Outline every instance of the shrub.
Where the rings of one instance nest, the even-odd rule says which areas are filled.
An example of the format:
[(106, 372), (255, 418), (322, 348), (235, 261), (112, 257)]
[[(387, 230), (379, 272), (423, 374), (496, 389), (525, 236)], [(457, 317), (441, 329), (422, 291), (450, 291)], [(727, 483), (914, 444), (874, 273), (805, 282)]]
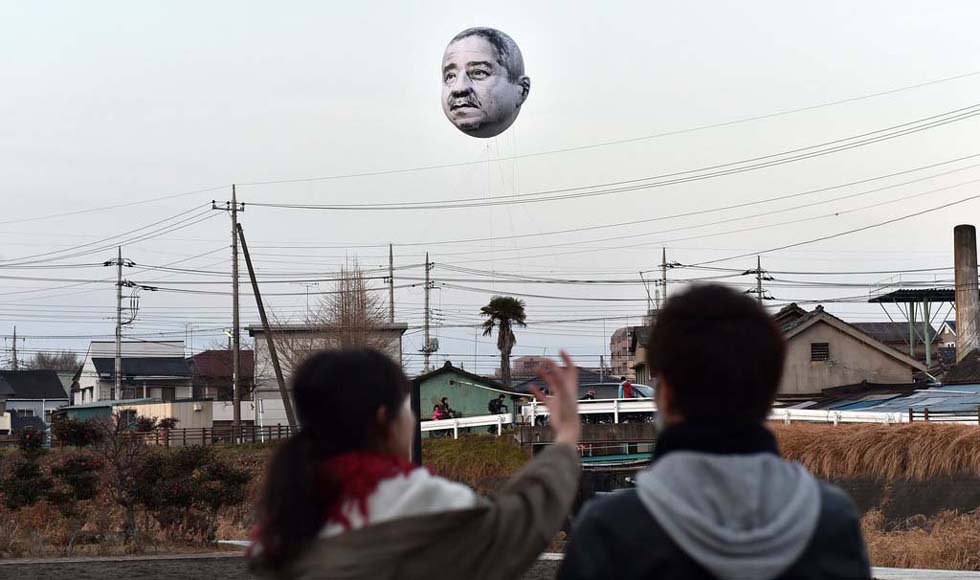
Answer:
[(38, 458), (45, 452), (44, 443), (44, 434), (32, 427), (27, 427), (19, 432), (17, 438), (17, 447), (26, 458)]
[(144, 433), (151, 432), (155, 430), (157, 426), (157, 419), (152, 417), (140, 416), (135, 419), (135, 429), (137, 432)]
[(15, 510), (32, 505), (44, 498), (46, 493), (50, 489), (51, 481), (42, 471), (39, 463), (36, 458), (23, 457), (13, 462), (9, 469), (9, 473), (0, 483), (0, 489), (3, 493), (4, 504), (8, 509)]
[(158, 449), (148, 455), (136, 476), (139, 501), (171, 539), (198, 540), (212, 543), (215, 539), (219, 510), (224, 506), (241, 504), (245, 498), (246, 487), (252, 477), (248, 472), (234, 467), (216, 457), (212, 448), (195, 446), (175, 449)]
[(102, 437), (102, 433), (93, 422), (84, 421), (64, 417), (54, 420), (51, 426), (51, 433), (57, 441), (64, 445), (79, 447), (86, 447), (100, 442)]
[(178, 424), (179, 420), (175, 418), (164, 418), (159, 421), (157, 426), (160, 430), (169, 431), (175, 428)]

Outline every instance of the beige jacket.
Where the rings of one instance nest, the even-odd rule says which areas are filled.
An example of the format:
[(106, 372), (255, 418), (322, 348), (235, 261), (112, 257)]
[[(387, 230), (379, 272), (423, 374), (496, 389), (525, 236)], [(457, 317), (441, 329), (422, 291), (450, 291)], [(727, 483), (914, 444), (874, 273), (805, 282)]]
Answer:
[(529, 568), (560, 530), (571, 507), (578, 485), (580, 462), (576, 449), (569, 445), (554, 445), (537, 455), (492, 498), (478, 500), (474, 507), (394, 519), (317, 540), (300, 558), (286, 569), (276, 573), (255, 571), (270, 578), (295, 580), (344, 579), (411, 580), (416, 579), (514, 580)]

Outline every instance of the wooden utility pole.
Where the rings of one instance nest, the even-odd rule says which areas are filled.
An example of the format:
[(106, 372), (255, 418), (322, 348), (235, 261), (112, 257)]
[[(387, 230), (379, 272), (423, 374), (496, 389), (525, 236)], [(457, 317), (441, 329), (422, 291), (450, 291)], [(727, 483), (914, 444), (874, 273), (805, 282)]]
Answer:
[(232, 314), (233, 318), (232, 341), (232, 385), (233, 407), (233, 426), (236, 442), (241, 436), (240, 355), (240, 332), (239, 299), (238, 242), (238, 223), (237, 216), (238, 208), (236, 190), (236, 185), (232, 185), (231, 217), (232, 227), (231, 231), (232, 239)]
[(267, 343), (271, 361), (274, 369), (288, 424), (294, 433), (297, 426), (291, 400), (287, 390), (271, 329), (268, 320), (251, 260), (242, 228), (237, 224), (237, 232), (241, 245), (256, 302)]

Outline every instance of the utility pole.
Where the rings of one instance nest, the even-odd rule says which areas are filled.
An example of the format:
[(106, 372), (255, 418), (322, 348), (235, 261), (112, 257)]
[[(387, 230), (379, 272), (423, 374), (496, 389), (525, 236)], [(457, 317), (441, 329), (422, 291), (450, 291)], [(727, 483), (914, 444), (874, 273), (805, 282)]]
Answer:
[(424, 359), (423, 372), (428, 372), (430, 369), (429, 365), (431, 352), (430, 343), (430, 274), (431, 266), (429, 260), (429, 255), (427, 251), (425, 261), (425, 275), (424, 298), (424, 336), (423, 353)]
[(394, 291), (393, 255), (393, 244), (389, 244), (389, 275), (388, 279), (389, 287), (389, 322), (393, 324), (395, 320)]
[(121, 246), (118, 246), (116, 259), (105, 261), (102, 266), (116, 266), (117, 270), (116, 293), (116, 317), (114, 371), (114, 387), (113, 400), (122, 400), (122, 327), (133, 322), (136, 316), (138, 305), (135, 291), (131, 299), (131, 304), (129, 308), (130, 319), (123, 321), (122, 290), (124, 286), (136, 287), (133, 283), (122, 278), (122, 267), (131, 267), (135, 264), (129, 260), (123, 260)]
[(17, 337), (16, 326), (14, 326), (13, 329), (12, 355), (12, 371), (19, 371), (18, 365), (17, 342)]
[(757, 267), (756, 272), (757, 286), (756, 290), (757, 296), (758, 301), (761, 306), (763, 298), (762, 280), (761, 257), (757, 255)]
[(773, 298), (767, 296), (763, 287), (763, 281), (769, 281), (773, 280), (761, 266), (761, 257), (757, 256), (757, 268), (753, 270), (749, 270), (743, 273), (743, 275), (754, 274), (756, 277), (756, 288), (754, 289), (747, 290), (746, 293), (756, 294), (760, 306), (764, 300), (768, 300)]
[(667, 273), (668, 265), (666, 257), (666, 250), (665, 246), (662, 250), (662, 256), (661, 271), (662, 277), (661, 281), (662, 291), (662, 300), (665, 302), (667, 298)]
[(288, 424), (291, 430), (295, 433), (297, 425), (292, 405), (282, 372), (270, 324), (269, 324), (252, 263), (250, 257), (242, 228), (237, 224), (237, 233), (240, 238), (250, 280), (267, 343), (270, 357), (276, 377)]
[(122, 390), (121, 386), (122, 364), (121, 342), (122, 332), (122, 267), (123, 263), (121, 249), (119, 245), (118, 250), (116, 263), (117, 267), (116, 297), (117, 301), (117, 311), (115, 335), (114, 385), (114, 400), (121, 400)]
[(228, 211), (231, 217), (232, 257), (232, 334), (231, 338), (232, 346), (232, 383), (233, 405), (233, 426), (236, 440), (241, 437), (241, 407), (240, 384), (241, 371), (240, 360), (240, 330), (239, 307), (239, 268), (238, 231), (238, 211), (244, 211), (244, 205), (237, 202), (236, 186), (232, 184), (231, 203), (225, 202), (225, 207), (219, 208), (215, 201), (212, 201), (212, 209)]

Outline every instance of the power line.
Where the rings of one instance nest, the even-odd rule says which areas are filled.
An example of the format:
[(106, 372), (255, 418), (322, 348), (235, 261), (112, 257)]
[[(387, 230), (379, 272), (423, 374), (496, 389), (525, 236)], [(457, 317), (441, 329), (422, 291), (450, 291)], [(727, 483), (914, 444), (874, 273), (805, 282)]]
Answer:
[[(643, 136), (602, 142), (497, 158), (493, 161), (508, 161), (626, 144), (741, 124), (767, 119), (884, 96), (910, 90), (980, 75), (980, 71), (966, 73), (857, 96), (759, 115), (744, 117), (724, 122), (701, 125), (693, 127)], [(317, 177), (246, 182), (238, 185), (254, 186), (339, 180), (454, 168), (482, 164), (486, 161), (467, 161), (366, 172), (339, 174)]]
[[(499, 196), (489, 200), (481, 197), (456, 200), (439, 200), (362, 204), (293, 204), (277, 202), (250, 202), (249, 205), (274, 208), (290, 209), (345, 211), (360, 211), (453, 209), (515, 205), (600, 196), (698, 181), (786, 164), (856, 148), (916, 133), (980, 115), (980, 103), (866, 133), (766, 155), (693, 169), (646, 177), (591, 185)], [(603, 188), (598, 191), (582, 191)]]

